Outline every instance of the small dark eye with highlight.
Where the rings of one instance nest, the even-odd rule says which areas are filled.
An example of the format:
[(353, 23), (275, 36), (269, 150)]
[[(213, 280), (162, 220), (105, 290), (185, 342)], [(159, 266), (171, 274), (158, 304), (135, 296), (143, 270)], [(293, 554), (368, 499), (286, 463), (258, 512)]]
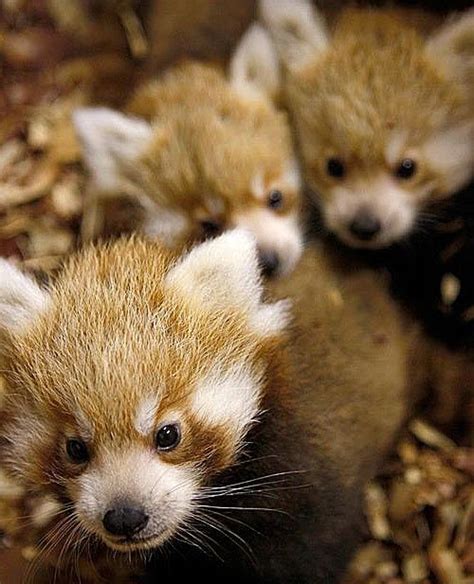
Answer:
[(72, 439), (68, 439), (66, 443), (66, 451), (70, 460), (76, 464), (83, 464), (89, 461), (89, 452), (87, 447), (85, 443), (81, 439), (76, 438)]
[(395, 173), (398, 178), (406, 180), (412, 178), (415, 174), (417, 170), (417, 165), (416, 161), (410, 158), (406, 158), (401, 161), (396, 169)]
[(170, 423), (162, 426), (157, 432), (155, 441), (157, 449), (161, 451), (168, 451), (172, 450), (178, 446), (181, 440), (181, 430), (179, 425), (175, 423)]
[(338, 178), (339, 179), (344, 177), (346, 173), (346, 169), (343, 161), (338, 158), (334, 157), (328, 159), (326, 165), (326, 171), (328, 175), (334, 178)]
[(268, 197), (268, 206), (272, 209), (276, 209), (274, 210), (280, 209), (283, 205), (283, 194), (280, 190), (274, 189), (269, 192)]

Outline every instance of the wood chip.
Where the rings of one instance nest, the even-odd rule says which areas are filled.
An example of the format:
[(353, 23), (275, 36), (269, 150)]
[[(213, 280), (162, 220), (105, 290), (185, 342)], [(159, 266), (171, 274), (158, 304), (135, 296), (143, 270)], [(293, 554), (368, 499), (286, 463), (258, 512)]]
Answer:
[(440, 584), (464, 584), (464, 577), (461, 563), (459, 558), (453, 550), (444, 549), (446, 550), (438, 550), (430, 554), (430, 564)]
[(459, 295), (461, 288), (461, 282), (457, 277), (450, 273), (444, 275), (441, 281), (441, 296), (443, 303), (447, 306), (451, 306), (455, 302)]
[(456, 444), (450, 439), (425, 422), (419, 419), (415, 419), (411, 423), (409, 427), (411, 431), (416, 437), (421, 442), (429, 446), (448, 452), (455, 450)]

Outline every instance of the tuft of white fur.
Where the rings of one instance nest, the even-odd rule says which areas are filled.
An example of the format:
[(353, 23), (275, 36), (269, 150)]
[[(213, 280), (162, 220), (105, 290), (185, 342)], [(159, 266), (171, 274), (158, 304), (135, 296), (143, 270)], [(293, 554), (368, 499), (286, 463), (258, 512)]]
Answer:
[(221, 366), (217, 366), (206, 375), (198, 384), (194, 393), (191, 406), (196, 415), (205, 423), (211, 426), (225, 426), (227, 430), (231, 430), (237, 442), (241, 439), (248, 426), (254, 421), (258, 414), (261, 388), (261, 380), (256, 376), (255, 371), (244, 362), (233, 366), (227, 371), (222, 371)]
[(95, 187), (100, 191), (107, 192), (113, 191), (119, 188), (121, 179), (120, 170), (120, 165), (132, 163), (145, 148), (153, 133), (152, 126), (144, 120), (122, 114), (109, 108), (100, 107), (96, 108), (84, 108), (76, 110), (73, 115), (73, 121), (79, 139), (82, 145), (84, 160), (89, 171)]
[(463, 125), (448, 129), (432, 137), (424, 146), (422, 150), (426, 161), (442, 178), (443, 182), (441, 186), (442, 190), (446, 193), (452, 193), (461, 188), (471, 178), (474, 171), (474, 123), (467, 123)]
[(185, 215), (173, 210), (160, 207), (150, 200), (146, 201), (146, 197), (139, 197), (144, 207), (148, 212), (141, 230), (150, 238), (159, 239), (166, 245), (172, 247), (183, 237), (188, 233), (189, 227), (189, 220)]
[(280, 85), (280, 74), (279, 63), (276, 50), (268, 33), (263, 27), (258, 24), (254, 23), (243, 36), (235, 51), (230, 63), (229, 77), (232, 85), (235, 89), (248, 95), (258, 97), (265, 96), (272, 99), (277, 95)]
[(135, 420), (135, 428), (142, 436), (149, 436), (155, 427), (155, 422), (159, 404), (158, 399), (156, 395), (150, 395), (143, 399), (137, 410)]
[(434, 59), (436, 63), (442, 62), (448, 76), (461, 82), (474, 76), (474, 8), (461, 15), (450, 19), (437, 31), (432, 35), (427, 44), (427, 51), (430, 57)]
[(48, 303), (48, 294), (38, 286), (35, 282), (6, 260), (0, 258), (0, 331), (20, 332), (30, 324), (38, 314), (46, 308)]
[[(165, 285), (170, 288), (210, 309), (225, 310), (237, 307), (246, 312), (255, 331), (263, 336), (272, 335), (286, 323), (283, 306), (279, 303), (266, 305), (262, 305), (262, 285), (258, 266), (256, 241), (247, 231), (236, 229), (225, 233), (219, 237), (199, 245), (184, 257), (166, 276)], [(265, 319), (259, 319), (260, 314), (265, 314)]]
[(275, 43), (278, 52), (282, 61), (289, 70), (296, 70), (305, 66), (319, 54), (327, 48), (329, 41), (326, 25), (323, 17), (316, 9), (309, 0), (260, 0), (259, 5), (262, 20), (269, 30)]

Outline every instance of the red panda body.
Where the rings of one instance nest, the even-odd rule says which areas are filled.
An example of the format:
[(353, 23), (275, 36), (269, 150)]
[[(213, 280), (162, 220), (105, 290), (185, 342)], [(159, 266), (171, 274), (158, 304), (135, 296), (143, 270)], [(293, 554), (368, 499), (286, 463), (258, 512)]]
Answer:
[[(412, 351), (418, 332), (404, 323), (381, 282), (372, 274), (346, 268), (316, 248), (309, 249), (294, 276), (271, 287), (273, 299), (290, 299), (294, 304), (262, 302), (255, 245), (247, 235), (232, 232), (199, 246), (180, 259), (158, 244), (134, 238), (103, 247), (90, 247), (69, 261), (50, 291), (43, 291), (8, 264), (1, 263), (0, 317), (7, 385), (1, 455), (2, 465), (27, 491), (51, 495), (63, 508), (49, 533), (52, 553), (63, 557), (56, 569), (66, 575), (76, 560), (67, 542), (83, 542), (81, 561), (87, 569), (89, 556), (100, 563), (117, 555), (155, 549), (158, 565), (148, 571), (151, 579), (169, 569), (172, 575), (189, 569), (213, 582), (224, 576), (228, 579), (336, 583), (359, 538), (363, 487), (380, 466), (416, 398), (419, 385), (410, 372), (423, 372), (422, 357), (417, 351), (418, 367), (412, 368)], [(288, 309), (294, 314), (287, 327)]]

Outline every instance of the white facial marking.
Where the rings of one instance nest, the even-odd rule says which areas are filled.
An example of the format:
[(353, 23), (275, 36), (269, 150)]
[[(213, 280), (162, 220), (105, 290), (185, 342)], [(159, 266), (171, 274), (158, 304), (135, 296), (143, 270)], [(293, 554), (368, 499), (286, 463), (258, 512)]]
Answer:
[(136, 413), (135, 424), (135, 428), (141, 435), (146, 436), (150, 435), (155, 428), (156, 421), (155, 423), (159, 402), (157, 396), (148, 396), (140, 403)]
[(251, 370), (248, 364), (242, 363), (233, 367), (227, 371), (223, 371), (218, 365), (203, 379), (199, 383), (193, 396), (192, 409), (203, 422), (212, 426), (219, 425), (225, 425), (228, 429), (233, 428), (237, 441), (241, 438), (247, 427), (254, 421), (257, 416), (262, 382), (261, 377)]
[(189, 229), (189, 221), (184, 214), (177, 211), (168, 210), (157, 206), (150, 201), (144, 204), (147, 214), (142, 230), (145, 234), (151, 238), (158, 239), (168, 246), (172, 247), (180, 241)]
[(300, 166), (296, 158), (291, 158), (287, 163), (282, 176), (279, 182), (285, 186), (285, 188), (288, 188), (294, 191), (299, 192), (302, 187), (301, 171)]
[[(333, 189), (330, 201), (323, 206), (323, 211), (327, 227), (345, 242), (355, 247), (378, 248), (388, 245), (407, 235), (412, 228), (416, 219), (417, 210), (416, 205), (416, 197), (398, 186), (395, 181), (388, 176), (382, 176), (353, 187), (345, 187), (339, 186)], [(361, 241), (351, 235), (348, 228), (358, 213), (363, 211), (369, 213), (379, 220), (381, 224), (380, 234), (369, 241)]]
[(48, 294), (39, 287), (32, 279), (28, 277), (6, 260), (0, 258), (0, 330), (20, 331), (33, 321), (38, 314), (46, 309), (49, 299)]
[(396, 130), (392, 134), (386, 145), (385, 150), (385, 158), (389, 166), (393, 167), (403, 158), (409, 157), (405, 153), (405, 148), (407, 137), (407, 132)]
[[(198, 488), (198, 471), (187, 465), (170, 464), (161, 460), (158, 454), (151, 451), (138, 449), (127, 452), (102, 453), (100, 460), (95, 463), (93, 470), (84, 472), (78, 481), (79, 493), (76, 504), (78, 514), (86, 528), (102, 537), (108, 546), (119, 551), (157, 547), (173, 535), (186, 520), (193, 507), (193, 499)], [(121, 542), (105, 530), (102, 521), (107, 512), (120, 504), (135, 507), (144, 511), (149, 518), (147, 525), (137, 536), (138, 541)]]
[(221, 198), (215, 197), (210, 196), (205, 199), (205, 205), (209, 212), (212, 214), (218, 215), (224, 213), (225, 209), (224, 203)]
[(83, 412), (80, 408), (75, 413), (76, 423), (77, 421), (79, 432), (81, 437), (87, 441), (91, 441), (94, 436), (94, 430), (93, 426), (91, 422)]
[(253, 195), (257, 200), (264, 200), (267, 194), (267, 191), (265, 187), (264, 177), (262, 172), (258, 172), (253, 178), (251, 182), (250, 188)]
[(286, 215), (279, 215), (270, 209), (264, 208), (261, 208), (243, 212), (233, 217), (233, 221), (236, 227), (247, 229), (253, 234), (261, 251), (272, 252), (277, 254), (280, 262), (280, 266), (278, 271), (278, 275), (284, 275), (289, 273), (295, 266), (301, 255), (303, 247), (301, 228), (296, 214)]

